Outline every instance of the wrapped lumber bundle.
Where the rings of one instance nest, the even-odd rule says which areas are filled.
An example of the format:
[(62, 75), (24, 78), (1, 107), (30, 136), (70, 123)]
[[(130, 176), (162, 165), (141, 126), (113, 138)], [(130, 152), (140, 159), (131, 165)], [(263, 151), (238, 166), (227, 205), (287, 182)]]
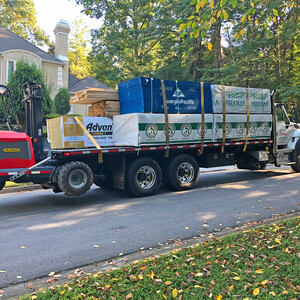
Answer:
[[(225, 112), (231, 114), (247, 114), (247, 88), (226, 86), (216, 85), (211, 85), (211, 89), (213, 106), (213, 113), (223, 113), (223, 102), (225, 99)], [(249, 106), (249, 110), (250, 114), (271, 114), (270, 90), (266, 89), (248, 88)]]
[[(139, 77), (118, 84), (118, 88), (120, 100), (120, 110), (121, 114), (134, 113), (164, 113), (164, 109), (162, 92), (161, 79), (156, 79), (143, 77)], [(212, 113), (212, 106), (210, 84), (205, 82), (202, 89), (200, 82), (178, 81), (164, 80), (166, 97), (167, 108), (169, 114), (198, 114), (202, 112), (201, 105), (201, 97), (204, 97), (204, 113)]]
[[(137, 147), (147, 145), (161, 145), (166, 143), (166, 129), (165, 116), (162, 114), (140, 113), (134, 113), (130, 114), (126, 114), (113, 117), (114, 125), (113, 140), (113, 144), (117, 146), (135, 146)], [(169, 134), (170, 144), (201, 143), (202, 125), (202, 114), (169, 114)], [(204, 141), (208, 143), (212, 141), (213, 114), (205, 114)]]
[(92, 106), (88, 108), (88, 112), (89, 116), (94, 117), (111, 117), (120, 114), (120, 108), (118, 91), (111, 89), (90, 88), (76, 92), (75, 96), (70, 100), (70, 104), (79, 104), (86, 105), (91, 104)]
[[(48, 140), (51, 141), (51, 148), (54, 149), (82, 148), (95, 147), (93, 143), (87, 135), (75, 120), (73, 117), (64, 116), (62, 117), (47, 120), (47, 126)], [(112, 144), (113, 122), (112, 118), (100, 117), (79, 117), (80, 122), (81, 122), (89, 133), (95, 140), (99, 146), (111, 146)]]

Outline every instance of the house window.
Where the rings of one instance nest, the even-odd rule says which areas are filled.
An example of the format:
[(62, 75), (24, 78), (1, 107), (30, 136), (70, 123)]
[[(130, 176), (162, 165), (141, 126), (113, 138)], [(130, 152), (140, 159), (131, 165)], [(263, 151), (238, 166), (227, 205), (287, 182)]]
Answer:
[(58, 67), (57, 82), (57, 91), (59, 91), (59, 87), (60, 88), (62, 87), (62, 83), (63, 71), (62, 67)]
[(14, 61), (8, 60), (7, 63), (7, 74), (6, 81), (8, 82), (9, 79), (12, 73), (15, 71), (16, 67), (16, 61)]

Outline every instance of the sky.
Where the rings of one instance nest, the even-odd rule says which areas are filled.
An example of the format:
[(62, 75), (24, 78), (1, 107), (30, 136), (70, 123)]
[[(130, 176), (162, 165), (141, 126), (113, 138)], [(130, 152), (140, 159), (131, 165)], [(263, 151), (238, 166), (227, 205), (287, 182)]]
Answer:
[(85, 24), (91, 29), (100, 27), (101, 21), (99, 20), (93, 19), (81, 13), (82, 7), (75, 4), (75, 0), (33, 0), (35, 8), (37, 15), (37, 22), (38, 26), (44, 30), (50, 37), (50, 41), (55, 41), (53, 30), (60, 19), (68, 20), (70, 27), (72, 22), (78, 17), (82, 18)]

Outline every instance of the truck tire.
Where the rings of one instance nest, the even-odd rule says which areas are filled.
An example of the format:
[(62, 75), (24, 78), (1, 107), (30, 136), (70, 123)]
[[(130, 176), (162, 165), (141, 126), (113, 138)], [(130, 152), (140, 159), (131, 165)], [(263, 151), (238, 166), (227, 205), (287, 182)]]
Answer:
[(78, 196), (88, 191), (93, 182), (93, 174), (89, 166), (82, 162), (77, 161), (64, 164), (59, 171), (58, 176), (58, 185), (59, 189), (63, 191), (66, 195), (71, 196)]
[(293, 159), (295, 162), (295, 164), (290, 166), (292, 167), (291, 168), (296, 172), (300, 172), (300, 140), (299, 140), (296, 145), (293, 155)]
[(0, 181), (0, 191), (3, 189), (6, 183), (5, 181)]
[(130, 163), (126, 171), (126, 188), (132, 195), (140, 197), (153, 195), (158, 192), (162, 184), (162, 172), (161, 168), (157, 162), (151, 158), (143, 157), (135, 160)]
[(191, 189), (198, 181), (199, 177), (199, 164), (193, 156), (183, 154), (172, 158), (168, 164), (166, 170), (166, 183), (171, 189), (179, 191)]

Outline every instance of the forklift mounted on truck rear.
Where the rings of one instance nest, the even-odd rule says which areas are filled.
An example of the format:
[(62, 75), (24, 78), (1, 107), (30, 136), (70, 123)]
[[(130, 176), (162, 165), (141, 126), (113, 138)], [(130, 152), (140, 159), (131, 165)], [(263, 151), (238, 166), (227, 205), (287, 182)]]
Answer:
[[(8, 88), (0, 85), (0, 94), (6, 116), (2, 121), (6, 123), (9, 131), (0, 131), (0, 191), (4, 186), (6, 181), (23, 182), (31, 182), (40, 184), (45, 188), (51, 188), (55, 192), (62, 192), (70, 196), (78, 196), (88, 191), (93, 183), (103, 188), (112, 188), (125, 189), (135, 196), (148, 196), (157, 193), (163, 184), (174, 190), (186, 190), (191, 188), (197, 183), (199, 175), (199, 167), (211, 167), (231, 165), (235, 165), (239, 168), (257, 170), (264, 169), (269, 162), (277, 166), (289, 164), (294, 171), (300, 172), (300, 133), (299, 124), (290, 121), (283, 104), (275, 104), (273, 92), (271, 97), (273, 122), (271, 139), (244, 141), (235, 141), (227, 140), (223, 143), (213, 143), (174, 145), (169, 146), (164, 144), (153, 147), (113, 147), (53, 150), (44, 142), (42, 126), (42, 104), (41, 84), (31, 82), (24, 84), (24, 100), (26, 121), (25, 126), (25, 133), (20, 132), (20, 127), (14, 103)], [(18, 129), (12, 127), (7, 104), (9, 100)], [(296, 119), (296, 106), (293, 110), (294, 122)]]

